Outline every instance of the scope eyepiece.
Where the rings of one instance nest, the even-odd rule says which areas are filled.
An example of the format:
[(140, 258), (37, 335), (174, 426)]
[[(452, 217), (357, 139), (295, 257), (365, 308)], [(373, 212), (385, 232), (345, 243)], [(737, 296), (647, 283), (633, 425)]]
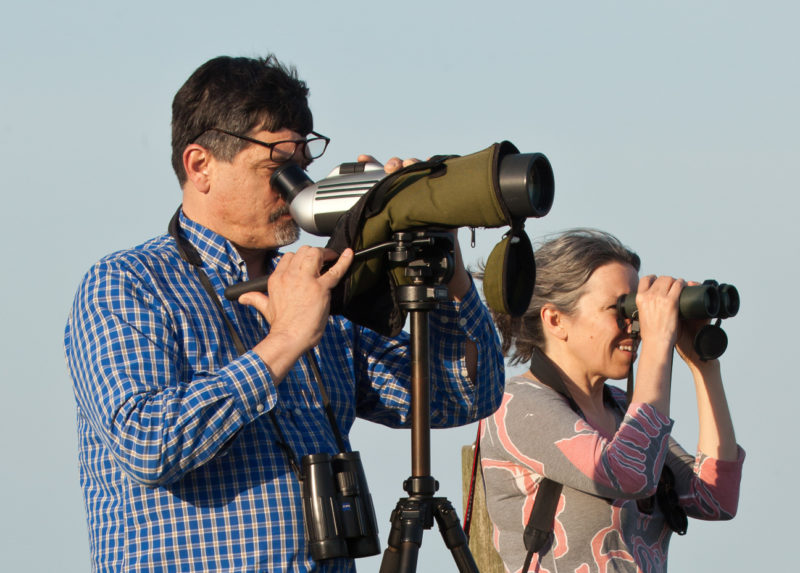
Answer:
[(304, 169), (301, 168), (298, 164), (290, 162), (282, 165), (276, 169), (270, 179), (270, 185), (283, 196), (288, 203), (291, 203), (303, 189), (313, 184), (313, 182)]

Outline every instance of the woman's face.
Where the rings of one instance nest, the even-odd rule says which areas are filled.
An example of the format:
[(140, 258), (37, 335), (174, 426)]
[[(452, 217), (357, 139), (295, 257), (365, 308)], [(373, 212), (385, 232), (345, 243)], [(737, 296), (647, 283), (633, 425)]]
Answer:
[(638, 284), (638, 273), (631, 265), (618, 262), (612, 262), (597, 268), (585, 285), (585, 291), (579, 300), (575, 312), (563, 317), (563, 324), (566, 330), (566, 341), (567, 356), (571, 363), (567, 370), (571, 375), (584, 376), (590, 381), (625, 378), (630, 366), (635, 357), (635, 342), (627, 331), (619, 328), (616, 302), (620, 295), (635, 292)]

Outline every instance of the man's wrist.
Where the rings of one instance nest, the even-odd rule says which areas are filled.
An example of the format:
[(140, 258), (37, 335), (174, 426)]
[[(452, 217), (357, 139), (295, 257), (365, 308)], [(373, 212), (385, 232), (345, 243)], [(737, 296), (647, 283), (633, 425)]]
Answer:
[(455, 271), (454, 275), (448, 284), (448, 292), (450, 299), (459, 302), (467, 295), (472, 285), (471, 275), (467, 272), (465, 268), (461, 267)]
[(296, 337), (281, 332), (271, 332), (252, 349), (259, 357), (264, 364), (275, 385), (283, 380), (305, 350), (298, 345)]

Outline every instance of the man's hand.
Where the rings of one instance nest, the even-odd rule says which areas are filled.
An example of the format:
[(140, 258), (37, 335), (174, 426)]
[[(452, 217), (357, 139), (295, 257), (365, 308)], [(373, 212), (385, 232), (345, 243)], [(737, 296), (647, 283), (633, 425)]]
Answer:
[(353, 251), (347, 248), (335, 263), (326, 272), (321, 273), (322, 265), (336, 256), (335, 252), (325, 249), (302, 246), (297, 252), (284, 254), (268, 281), (268, 294), (252, 292), (241, 295), (239, 302), (253, 307), (266, 319), (270, 326), (269, 335), (252, 349), (267, 363), (276, 382), (283, 378), (302, 354), (318, 343), (325, 329), (330, 309), (330, 292), (343, 277), (353, 260)]
[[(384, 166), (384, 170), (388, 175), (404, 167), (406, 167), (419, 162), (420, 160), (416, 158), (401, 159), (397, 157), (393, 157), (388, 160)], [(363, 154), (358, 156), (357, 161), (359, 162), (380, 163), (373, 155)]]

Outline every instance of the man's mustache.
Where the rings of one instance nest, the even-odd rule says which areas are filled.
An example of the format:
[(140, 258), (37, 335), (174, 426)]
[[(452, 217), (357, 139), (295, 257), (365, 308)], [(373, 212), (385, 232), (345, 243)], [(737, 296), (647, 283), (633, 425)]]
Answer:
[(270, 223), (274, 223), (280, 218), (285, 215), (290, 214), (290, 210), (288, 205), (284, 204), (284, 205), (280, 207), (269, 215), (268, 220)]

